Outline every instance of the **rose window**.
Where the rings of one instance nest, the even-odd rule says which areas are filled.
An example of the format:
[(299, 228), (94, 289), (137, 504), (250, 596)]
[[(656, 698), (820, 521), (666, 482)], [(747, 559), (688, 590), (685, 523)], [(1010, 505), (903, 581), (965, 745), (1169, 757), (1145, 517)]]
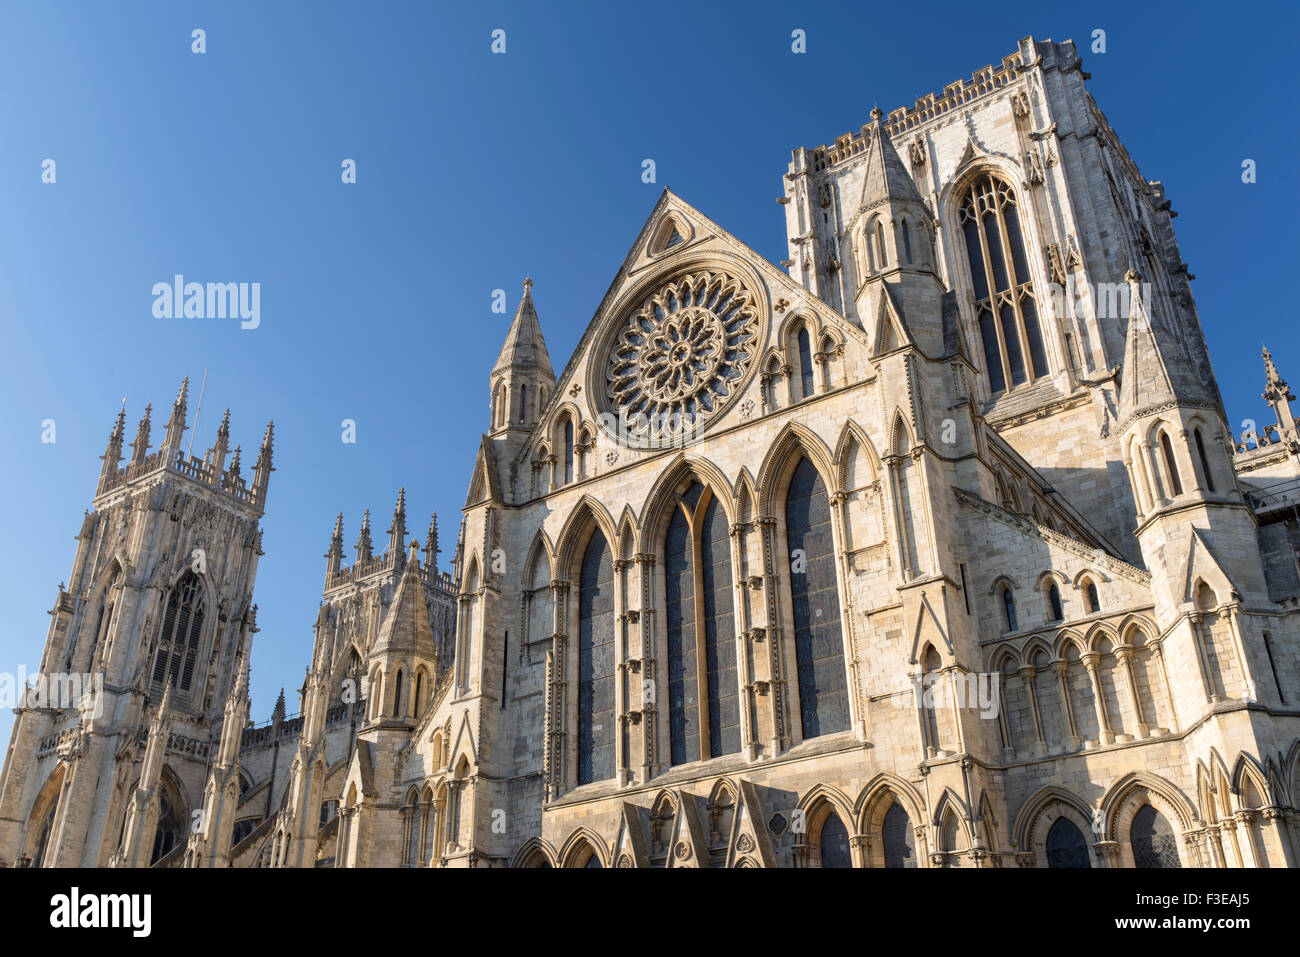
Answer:
[(635, 435), (661, 435), (696, 429), (734, 400), (752, 363), (759, 338), (759, 311), (754, 296), (739, 280), (720, 272), (701, 272), (682, 277), (651, 294), (627, 322), (611, 348), (607, 365), (606, 396), (619, 411), (623, 427)]

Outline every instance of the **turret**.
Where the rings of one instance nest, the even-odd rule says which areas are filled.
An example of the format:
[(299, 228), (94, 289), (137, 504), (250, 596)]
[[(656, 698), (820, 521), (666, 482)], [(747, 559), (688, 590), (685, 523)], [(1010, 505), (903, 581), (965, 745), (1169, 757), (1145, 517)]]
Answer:
[(841, 285), (846, 304), (845, 315), (856, 316), (872, 339), (873, 351), (880, 353), (898, 346), (909, 335), (928, 356), (944, 355), (943, 303), (944, 288), (936, 273), (932, 239), (937, 225), (892, 143), (881, 110), (871, 111), (875, 126), (870, 133), (860, 195), (845, 200), (847, 245), (841, 249), (838, 261), (830, 263), (834, 284)]
[(555, 378), (531, 294), (532, 279), (524, 279), (524, 292), (500, 353), (490, 375), (491, 414), (489, 435), (495, 437), (514, 432), (525, 433), (531, 430), (554, 388)]

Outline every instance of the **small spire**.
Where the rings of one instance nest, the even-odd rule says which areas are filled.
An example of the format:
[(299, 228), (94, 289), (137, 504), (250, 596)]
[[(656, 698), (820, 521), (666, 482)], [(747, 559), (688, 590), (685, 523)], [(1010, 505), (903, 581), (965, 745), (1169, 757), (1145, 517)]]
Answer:
[(331, 549), (337, 548), (341, 552), (343, 544), (343, 513), (340, 511), (337, 516), (334, 526), (331, 541)]
[(400, 553), (406, 534), (406, 512), (405, 493), (404, 487), (399, 490), (398, 498), (395, 506), (391, 525), (388, 530), (389, 538), (389, 550), (396, 553)]
[(237, 479), (241, 478), (240, 471), (242, 446), (237, 446), (233, 453), (231, 462), (227, 471), (229, 484), (233, 486)]
[(173, 453), (177, 452), (180, 448), (183, 434), (187, 429), (186, 420), (187, 415), (188, 377), (185, 377), (173, 405), (171, 414), (166, 425), (166, 433), (163, 445)]
[(356, 546), (356, 561), (360, 563), (369, 560), (372, 556), (372, 544), (370, 518), (370, 509), (365, 509)]
[(229, 434), (230, 410), (228, 406), (225, 410), (222, 422), (218, 430), (218, 437), (228, 439)]
[(437, 518), (436, 511), (432, 515), (425, 543), (425, 566), (436, 570), (437, 556), (440, 551), (438, 543)]
[(133, 452), (131, 460), (133, 465), (143, 461), (147, 454), (150, 442), (151, 426), (151, 404), (148, 404), (139, 423), (135, 440), (131, 446)]
[(278, 698), (274, 707), (271, 720), (274, 722), (282, 722), (286, 716), (285, 697), (285, 692), (283, 686), (279, 692)]
[(408, 556), (408, 563), (417, 569), (419, 565), (418, 554), (420, 546), (418, 539), (412, 538), (409, 545)]

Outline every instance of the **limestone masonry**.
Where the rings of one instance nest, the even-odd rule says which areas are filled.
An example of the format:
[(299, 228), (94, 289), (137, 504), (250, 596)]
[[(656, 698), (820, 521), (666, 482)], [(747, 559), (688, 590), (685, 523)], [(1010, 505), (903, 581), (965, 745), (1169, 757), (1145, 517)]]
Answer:
[(117, 417), (66, 588), (57, 591), (41, 673), (103, 676), (94, 705), (33, 694), (18, 711), (0, 782), (0, 863), (9, 866), (1064, 867), (1295, 866), (1300, 852), (1300, 445), (1288, 387), (1265, 350), (1263, 383), (1277, 424), (1237, 437), (1228, 424), (1162, 185), (1143, 178), (1091, 97), (1074, 44), (1026, 39), (1002, 61), (816, 148), (796, 148), (782, 183), (789, 256), (778, 269), (670, 191), (661, 196), (566, 366), (554, 371), (528, 283), (487, 387), (488, 413), (449, 570), (440, 569), (436, 516), (422, 543), (411, 536), (402, 492), (379, 551), (366, 512), (350, 566), (344, 564), (344, 516), (334, 525), (299, 716), (287, 715), (283, 693), (268, 724), (249, 723), (248, 666), (256, 625), (254, 589), (274, 448), (269, 426), (249, 478), (225, 420), (202, 460), (183, 453), (189, 395), (183, 386), (154, 452), (148, 408), (123, 467), (124, 415)]

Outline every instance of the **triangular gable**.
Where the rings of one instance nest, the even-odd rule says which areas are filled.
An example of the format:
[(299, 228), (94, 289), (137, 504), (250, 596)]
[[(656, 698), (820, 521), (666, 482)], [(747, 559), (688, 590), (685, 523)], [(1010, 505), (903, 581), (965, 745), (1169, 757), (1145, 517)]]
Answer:
[(1192, 528), (1189, 532), (1188, 545), (1178, 552), (1183, 565), (1178, 580), (1183, 581), (1183, 601), (1196, 601), (1195, 587), (1198, 580), (1203, 580), (1213, 588), (1221, 602), (1227, 601), (1234, 590), (1231, 580), (1221, 566), (1204, 534), (1200, 529)]
[(619, 831), (614, 844), (614, 857), (615, 867), (628, 867), (645, 868), (650, 866), (643, 821), (643, 809), (628, 802), (622, 803)]
[(709, 865), (708, 846), (699, 814), (696, 798), (675, 788), (674, 794), (678, 802), (678, 809), (670, 832), (672, 837), (669, 843), (668, 856), (665, 866), (669, 868), (703, 868)]
[[(570, 400), (573, 388), (582, 389), (586, 384), (575, 379), (583, 360), (603, 332), (611, 310), (628, 291), (631, 285), (652, 268), (659, 268), (664, 257), (687, 248), (694, 250), (711, 243), (718, 245), (718, 255), (734, 257), (755, 273), (769, 288), (776, 314), (771, 319), (772, 326), (779, 322), (781, 310), (793, 306), (817, 314), (823, 325), (829, 325), (865, 345), (867, 336), (862, 329), (814, 296), (757, 252), (666, 188), (642, 228), (556, 381), (556, 385), (539, 417), (539, 423), (546, 423), (559, 405)], [(670, 214), (681, 228), (689, 228), (691, 236), (686, 243), (679, 244), (655, 257), (648, 254), (647, 249), (665, 219)], [(522, 444), (515, 457), (517, 464), (529, 461), (538, 443), (544, 441), (547, 429), (539, 427), (530, 441)], [(760, 354), (766, 349), (767, 343), (761, 343)]]
[(726, 863), (728, 867), (758, 866), (771, 868), (776, 866), (776, 860), (769, 835), (764, 823), (765, 812), (752, 782), (742, 779), (739, 784), (736, 813), (729, 842)]
[(950, 638), (942, 626), (939, 619), (930, 602), (928, 594), (923, 591), (920, 596), (913, 633), (913, 640), (909, 661), (915, 664), (919, 662), (920, 649), (927, 643), (947, 649), (950, 656), (955, 654)]
[(874, 357), (907, 345), (914, 345), (914, 339), (904, 319), (902, 310), (888, 283), (880, 282), (881, 295), (877, 315), (877, 320), (872, 352)]
[(470, 724), (468, 709), (462, 713), (462, 718), (457, 730), (456, 736), (448, 752), (451, 758), (448, 766), (455, 767), (461, 754), (461, 748), (463, 743), (471, 766), (477, 764), (477, 755), (472, 728)]
[(465, 507), (469, 507), (485, 500), (496, 502), (503, 501), (495, 458), (491, 444), (486, 435), (482, 435), (475, 463)]

